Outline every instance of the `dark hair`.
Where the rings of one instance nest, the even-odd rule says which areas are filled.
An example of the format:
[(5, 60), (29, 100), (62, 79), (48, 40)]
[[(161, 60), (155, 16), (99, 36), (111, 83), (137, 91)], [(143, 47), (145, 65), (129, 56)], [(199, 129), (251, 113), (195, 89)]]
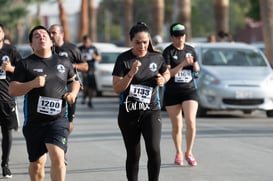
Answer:
[(0, 29), (1, 27), (4, 31), (4, 26), (1, 22), (0, 24)]
[(222, 31), (219, 31), (217, 35), (219, 36), (217, 37), (223, 38), (228, 37), (228, 33), (225, 32), (221, 30)]
[(83, 37), (83, 41), (85, 41), (91, 38), (87, 35), (84, 35)]
[(58, 24), (53, 24), (49, 27), (51, 28), (54, 27), (58, 27), (60, 32), (60, 33), (64, 33), (64, 29), (62, 25)]
[(131, 28), (129, 33), (130, 39), (131, 41), (134, 38), (135, 34), (139, 33), (140, 32), (147, 32), (149, 35), (149, 40), (148, 51), (151, 52), (156, 52), (158, 51), (154, 50), (150, 36), (150, 31), (148, 26), (143, 22), (139, 22), (136, 24)]
[(31, 44), (32, 40), (34, 31), (41, 29), (45, 30), (48, 34), (50, 38), (50, 31), (49, 33), (48, 29), (41, 25), (37, 25), (39, 26), (36, 26), (30, 31), (29, 36), (29, 41)]

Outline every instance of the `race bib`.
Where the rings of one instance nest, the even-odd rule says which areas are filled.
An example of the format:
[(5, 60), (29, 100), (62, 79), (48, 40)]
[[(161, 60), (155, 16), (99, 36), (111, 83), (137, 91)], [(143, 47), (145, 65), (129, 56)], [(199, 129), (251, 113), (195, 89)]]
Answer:
[(38, 101), (37, 112), (42, 114), (51, 115), (56, 115), (60, 113), (61, 112), (62, 104), (62, 99), (58, 99), (54, 98), (40, 96)]
[(2, 68), (0, 65), (0, 79), (6, 79), (6, 73)]
[(133, 83), (130, 87), (129, 97), (132, 97), (141, 102), (146, 103), (150, 103), (152, 95), (153, 88), (148, 86), (140, 85), (133, 85)]
[(174, 80), (176, 83), (190, 83), (188, 82), (192, 81), (193, 77), (192, 76), (191, 70), (185, 69), (180, 71), (175, 75)]

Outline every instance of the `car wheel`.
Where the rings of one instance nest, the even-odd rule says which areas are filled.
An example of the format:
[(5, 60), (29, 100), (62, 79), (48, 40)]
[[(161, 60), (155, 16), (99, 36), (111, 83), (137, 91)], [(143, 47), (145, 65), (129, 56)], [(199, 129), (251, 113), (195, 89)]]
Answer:
[(273, 117), (273, 110), (270, 110), (266, 111), (267, 118), (268, 117)]
[(206, 117), (207, 115), (207, 109), (204, 108), (199, 105), (197, 113), (197, 117)]

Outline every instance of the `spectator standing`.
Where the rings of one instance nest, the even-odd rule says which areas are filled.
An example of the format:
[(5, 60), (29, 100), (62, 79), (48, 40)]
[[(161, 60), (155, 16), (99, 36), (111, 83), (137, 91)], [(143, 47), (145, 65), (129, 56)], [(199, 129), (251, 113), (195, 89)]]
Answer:
[(69, 123), (66, 117), (66, 103), (71, 104), (75, 103), (76, 97), (80, 88), (80, 84), (77, 78), (71, 62), (67, 58), (52, 54), (52, 49), (53, 43), (50, 37), (50, 34), (46, 28), (42, 26), (36, 26), (29, 32), (29, 41), (34, 53), (26, 58), (17, 63), (14, 71), (14, 75), (10, 84), (9, 94), (13, 96), (20, 96), (25, 95), (24, 103), (24, 121), (23, 132), (26, 142), (29, 161), (29, 173), (31, 181), (37, 181), (44, 180), (45, 174), (46, 153), (48, 152), (51, 162), (51, 180), (55, 181), (64, 181), (66, 173), (65, 159), (65, 153), (67, 149), (67, 138), (69, 134)]
[(18, 123), (16, 111), (16, 105), (15, 98), (10, 96), (8, 93), (8, 90), (11, 77), (14, 71), (14, 66), (21, 58), (21, 57), (17, 50), (12, 46), (8, 44), (4, 43), (4, 39), (5, 35), (4, 30), (4, 26), (0, 23), (0, 121), (2, 136), (2, 160), (1, 164), (3, 177), (7, 178), (11, 178), (12, 176), (11, 172), (9, 168), (9, 160), (12, 144), (12, 129), (18, 129)]
[[(69, 42), (65, 42), (64, 39), (64, 33), (62, 25), (54, 24), (50, 26), (49, 31), (53, 40), (54, 45), (53, 48), (53, 52), (59, 55), (60, 56), (64, 56), (68, 58), (71, 62), (76, 72), (80, 71), (81, 72), (85, 72), (88, 70), (88, 66), (87, 62), (82, 59), (80, 50), (79, 50), (77, 46)], [(73, 128), (73, 120), (75, 116), (76, 106), (76, 102), (73, 104), (69, 104), (68, 107), (68, 119), (70, 123), (70, 132), (72, 132)], [(79, 75), (78, 78), (80, 79)]]
[(83, 82), (84, 86), (83, 93), (82, 104), (85, 104), (85, 100), (87, 96), (88, 98), (88, 105), (90, 108), (94, 108), (93, 107), (92, 99), (96, 90), (95, 68), (95, 64), (101, 60), (101, 57), (98, 50), (97, 49), (92, 43), (92, 42), (91, 38), (87, 35), (86, 35), (84, 36), (83, 37), (83, 46), (82, 44), (79, 48), (81, 52), (82, 56), (82, 57), (88, 64), (88, 71), (83, 73)]
[(144, 138), (148, 159), (148, 181), (158, 181), (159, 177), (161, 161), (160, 147), (161, 133), (161, 107), (159, 97), (159, 86), (163, 86), (169, 79), (170, 75), (162, 55), (154, 50), (151, 42), (149, 28), (143, 23), (138, 23), (132, 27), (129, 33), (130, 38), (133, 48), (125, 52), (121, 53), (118, 57), (113, 70), (113, 87), (116, 93), (120, 94), (118, 122), (123, 138), (127, 154), (126, 163), (126, 173), (128, 181), (137, 181), (138, 177), (140, 154), (141, 150), (140, 143), (141, 134)]
[(186, 36), (185, 26), (179, 23), (175, 23), (170, 26), (170, 33), (172, 44), (167, 47), (163, 52), (164, 57), (167, 65), (170, 71), (171, 77), (170, 81), (166, 84), (165, 88), (164, 99), (165, 106), (171, 121), (172, 125), (172, 135), (175, 146), (176, 152), (175, 160), (175, 164), (179, 165), (183, 165), (182, 137), (182, 125), (183, 127), (182, 112), (185, 118), (186, 128), (186, 143), (185, 160), (192, 166), (196, 166), (197, 162), (193, 156), (192, 151), (195, 139), (196, 131), (196, 117), (198, 106), (198, 100), (197, 91), (194, 83), (195, 79), (194, 72), (198, 72), (200, 68), (197, 59), (196, 53), (193, 47), (189, 45), (185, 44)]

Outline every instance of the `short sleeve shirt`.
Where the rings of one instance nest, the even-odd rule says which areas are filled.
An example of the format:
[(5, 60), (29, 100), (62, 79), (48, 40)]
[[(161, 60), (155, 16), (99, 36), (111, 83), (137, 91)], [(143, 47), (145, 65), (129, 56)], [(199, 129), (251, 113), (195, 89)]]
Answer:
[(168, 69), (161, 54), (148, 52), (144, 57), (137, 57), (133, 54), (131, 50), (129, 50), (119, 55), (115, 64), (112, 75), (115, 76), (124, 77), (130, 70), (134, 61), (139, 60), (142, 64), (139, 68), (139, 70), (136, 75), (135, 74), (128, 88), (125, 91), (121, 93), (120, 98), (120, 105), (126, 107), (129, 111), (134, 110), (144, 110), (148, 109), (153, 110), (160, 110), (160, 104), (158, 88), (159, 88), (156, 82), (156, 76), (158, 73), (162, 74)]
[(66, 111), (66, 102), (63, 98), (67, 88), (67, 81), (75, 75), (71, 62), (67, 58), (58, 56), (59, 55), (53, 55), (49, 58), (41, 58), (33, 54), (19, 62), (15, 68), (14, 74), (12, 79), (13, 81), (26, 82), (30, 81), (36, 78), (37, 76), (46, 74), (46, 82), (44, 87), (36, 88), (29, 91), (25, 96), (24, 104), (24, 108), (25, 122), (40, 122), (51, 121), (61, 117), (65, 117)]
[(10, 81), (12, 74), (13, 73), (3, 71), (1, 66), (2, 64), (2, 59), (6, 57), (7, 57), (11, 63), (11, 65), (15, 66), (17, 62), (21, 59), (21, 57), (19, 53), (16, 49), (16, 48), (12, 46), (7, 44), (3, 44), (3, 46), (0, 50), (0, 101), (3, 102), (12, 101), (15, 99), (8, 95), (9, 80)]
[(76, 64), (86, 62), (82, 59), (81, 54), (81, 53), (78, 47), (75, 45), (69, 42), (64, 42), (64, 44), (62, 46), (58, 47), (59, 46), (54, 46), (54, 50), (56, 54), (57, 53), (60, 56), (64, 56), (68, 58), (71, 62), (72, 64)]
[(90, 47), (86, 47), (82, 45), (82, 46), (79, 47), (79, 48), (81, 52), (82, 58), (84, 60), (88, 63), (88, 68), (89, 66), (88, 71), (90, 73), (94, 73), (95, 69), (95, 62), (96, 62), (93, 58), (94, 53), (95, 55), (99, 55), (99, 52), (95, 46), (91, 45)]
[[(166, 83), (165, 91), (170, 94), (174, 93), (175, 94), (186, 91), (186, 90), (190, 90), (194, 89), (194, 78), (192, 74), (193, 74), (193, 67), (192, 65), (184, 67), (184, 68), (180, 71)], [(189, 54), (193, 57), (195, 63), (197, 59), (196, 53), (193, 47), (187, 44), (185, 44), (183, 49), (179, 50), (172, 45), (174, 44), (170, 44), (163, 52), (163, 56), (165, 60), (167, 65), (170, 65), (171, 69), (177, 66), (183, 61), (184, 61), (188, 53)]]

